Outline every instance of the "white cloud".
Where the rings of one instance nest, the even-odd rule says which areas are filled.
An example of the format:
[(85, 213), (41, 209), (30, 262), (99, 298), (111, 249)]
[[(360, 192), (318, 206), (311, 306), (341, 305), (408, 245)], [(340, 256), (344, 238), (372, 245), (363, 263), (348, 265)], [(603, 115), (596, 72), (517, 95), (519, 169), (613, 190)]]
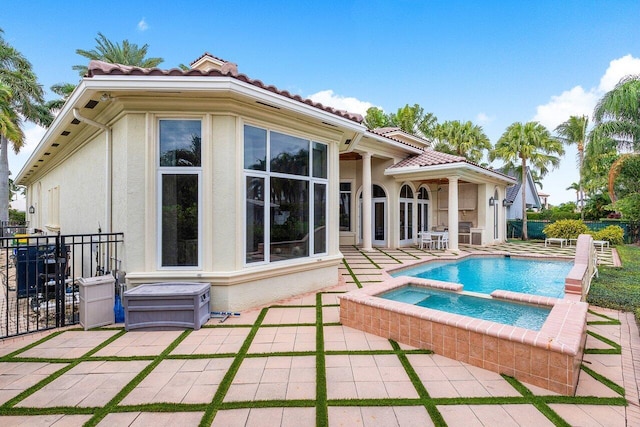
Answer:
[(596, 90), (585, 91), (580, 85), (575, 87), (558, 95), (553, 95), (548, 103), (537, 107), (537, 112), (533, 119), (534, 121), (538, 121), (552, 131), (561, 123), (567, 120), (571, 115), (586, 115), (590, 116), (600, 96)]
[(485, 112), (481, 112), (479, 113), (478, 113), (475, 119), (475, 121), (482, 125), (492, 122), (495, 118), (495, 117), (488, 116)]
[(308, 98), (315, 102), (341, 110), (345, 110), (351, 113), (356, 113), (365, 116), (368, 108), (375, 106), (368, 102), (359, 100), (353, 97), (346, 97), (336, 94), (331, 89), (327, 90), (321, 91), (308, 96)]
[[(620, 58), (612, 60), (602, 76), (597, 87), (586, 90), (581, 86), (576, 86), (557, 95), (552, 95), (548, 103), (538, 106), (533, 120), (538, 121), (552, 131), (561, 123), (565, 121), (572, 115), (587, 115), (591, 117), (598, 100), (608, 91), (614, 88), (620, 79), (628, 75), (635, 75), (640, 74), (640, 59), (627, 55)], [(575, 158), (577, 151), (574, 145), (566, 147), (566, 153), (561, 162), (561, 167), (549, 173), (543, 180), (545, 191), (553, 194), (550, 203), (557, 205), (563, 202), (575, 200), (575, 192), (571, 190), (564, 190), (574, 182), (578, 182), (579, 176), (575, 163)]]
[(143, 17), (141, 21), (138, 22), (137, 27), (139, 31), (145, 31), (148, 29), (148, 25), (145, 18)]
[(608, 68), (600, 81), (598, 91), (603, 94), (613, 89), (618, 82), (624, 77), (628, 75), (636, 75), (640, 74), (640, 58), (635, 58), (629, 54), (625, 56), (611, 61)]
[(627, 55), (611, 61), (607, 69), (601, 78), (598, 86), (590, 89), (586, 90), (581, 86), (576, 86), (569, 90), (563, 92), (559, 95), (553, 95), (548, 103), (537, 107), (533, 120), (538, 121), (544, 125), (551, 131), (561, 123), (565, 121), (572, 115), (586, 115), (591, 116), (598, 101), (606, 92), (612, 90), (623, 76), (640, 74), (640, 59)]

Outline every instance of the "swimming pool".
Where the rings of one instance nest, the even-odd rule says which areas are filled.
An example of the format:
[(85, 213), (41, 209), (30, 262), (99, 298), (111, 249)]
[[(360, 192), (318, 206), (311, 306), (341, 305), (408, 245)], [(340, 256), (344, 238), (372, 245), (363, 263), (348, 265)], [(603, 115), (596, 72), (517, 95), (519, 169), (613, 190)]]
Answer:
[(409, 285), (378, 295), (378, 297), (419, 306), (477, 318), (537, 331), (541, 328), (552, 309), (548, 308), (473, 296)]
[(456, 261), (444, 261), (430, 262), (413, 268), (391, 273), (392, 277), (406, 276), (422, 278), (462, 284), (465, 291), (489, 294), (498, 289), (557, 298), (564, 298), (565, 278), (573, 266), (572, 262), (568, 261), (548, 260), (535, 260), (506, 257), (477, 257)]

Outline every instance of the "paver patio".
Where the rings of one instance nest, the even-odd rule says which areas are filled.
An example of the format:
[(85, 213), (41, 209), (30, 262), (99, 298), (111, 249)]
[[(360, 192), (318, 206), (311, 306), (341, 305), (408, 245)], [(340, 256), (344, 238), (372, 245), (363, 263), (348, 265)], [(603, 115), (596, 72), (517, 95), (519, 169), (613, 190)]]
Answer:
[[(61, 426), (90, 425), (171, 426), (209, 425), (218, 426), (434, 426), (541, 426), (554, 425), (617, 426), (640, 426), (637, 382), (640, 377), (640, 337), (632, 314), (591, 307), (585, 356), (576, 396), (563, 396), (507, 377), (343, 326), (338, 323), (338, 294), (385, 279), (388, 268), (443, 256), (443, 252), (406, 248), (365, 253), (354, 247), (345, 247), (339, 285), (321, 292), (294, 297), (271, 306), (247, 311), (222, 323), (214, 317), (199, 331), (124, 332), (121, 325), (87, 331), (69, 329), (0, 341), (0, 426)], [(544, 248), (542, 244), (513, 243), (494, 248), (461, 247), (460, 252), (551, 253), (568, 256), (573, 248)], [(600, 262), (612, 262), (613, 256), (606, 250)]]

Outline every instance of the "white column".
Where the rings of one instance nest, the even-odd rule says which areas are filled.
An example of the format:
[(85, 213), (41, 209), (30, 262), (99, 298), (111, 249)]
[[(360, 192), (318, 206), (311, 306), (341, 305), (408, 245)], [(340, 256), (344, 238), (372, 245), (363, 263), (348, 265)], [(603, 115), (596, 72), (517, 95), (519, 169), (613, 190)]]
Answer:
[(458, 208), (458, 176), (448, 177), (449, 184), (448, 187), (448, 220), (449, 242), (449, 249), (456, 252), (458, 249)]
[(371, 153), (362, 153), (362, 180), (363, 184), (362, 197), (362, 222), (363, 250), (368, 251), (372, 251), (372, 224), (371, 220), (372, 206), (372, 192), (371, 169)]

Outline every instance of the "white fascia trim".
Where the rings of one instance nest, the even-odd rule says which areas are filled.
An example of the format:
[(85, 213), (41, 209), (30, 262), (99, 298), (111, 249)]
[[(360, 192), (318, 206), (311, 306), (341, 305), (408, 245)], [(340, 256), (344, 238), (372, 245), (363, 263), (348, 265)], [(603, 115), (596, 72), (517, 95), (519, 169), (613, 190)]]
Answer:
[(364, 133), (366, 127), (353, 121), (304, 103), (242, 81), (232, 77), (187, 77), (165, 76), (130, 76), (126, 78), (119, 76), (96, 76), (84, 81), (88, 88), (100, 91), (134, 90), (149, 91), (213, 92), (236, 92), (277, 107), (300, 113), (337, 126)]
[(458, 162), (454, 163), (428, 166), (409, 166), (400, 168), (388, 169), (385, 170), (384, 175), (392, 176), (423, 171), (453, 171), (457, 169), (466, 169), (473, 172), (477, 172), (483, 174), (510, 184), (515, 184), (516, 180), (471, 164), (464, 162)]
[(71, 115), (79, 99), (86, 89), (83, 81), (81, 81), (71, 94), (50, 126), (46, 131), (42, 138), (17, 175), (15, 179), (17, 184), (24, 176), (33, 162), (38, 158), (42, 156), (50, 140), (61, 133), (65, 129), (62, 125), (64, 117)]
[(335, 126), (345, 128), (358, 134), (362, 134), (367, 131), (365, 126), (337, 115), (269, 91), (231, 77), (222, 77), (214, 79), (207, 77), (144, 76), (129, 76), (125, 78), (121, 76), (96, 76), (82, 80), (71, 95), (49, 128), (16, 177), (16, 183), (23, 179), (31, 164), (43, 154), (50, 141), (64, 130), (63, 119), (70, 115), (81, 97), (87, 92), (115, 91), (122, 90), (151, 92), (155, 91), (208, 92), (236, 92), (282, 109), (297, 112)]

